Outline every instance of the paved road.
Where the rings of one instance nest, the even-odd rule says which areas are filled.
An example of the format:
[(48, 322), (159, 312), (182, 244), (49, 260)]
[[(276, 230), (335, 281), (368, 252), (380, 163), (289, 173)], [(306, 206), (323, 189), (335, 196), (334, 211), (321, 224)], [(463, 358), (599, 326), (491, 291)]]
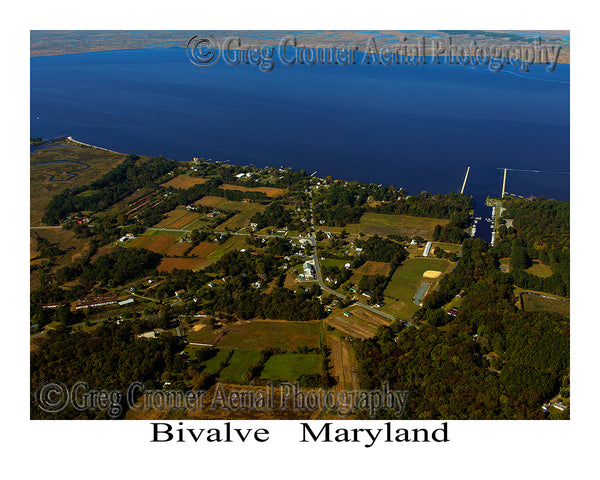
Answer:
[[(313, 255), (312, 255), (315, 265), (316, 278), (322, 290), (328, 293), (336, 296), (340, 298), (345, 298), (345, 295), (338, 292), (326, 286), (322, 278), (321, 270), (317, 248), (317, 243), (314, 234), (314, 220), (312, 202), (312, 186), (309, 192), (310, 202), (311, 235), (309, 239), (313, 248)], [(353, 304), (361, 307), (375, 314), (383, 317), (391, 321), (398, 320), (394, 316), (381, 311), (379, 309), (355, 300)]]
[[(240, 232), (212, 231), (213, 234), (221, 235), (244, 236), (253, 236), (261, 238), (287, 238), (297, 240), (305, 240), (308, 238), (305, 236), (292, 236), (280, 234), (256, 234), (251, 232), (245, 233)], [(177, 232), (191, 233), (192, 230), (185, 229), (181, 229), (159, 228), (151, 227), (146, 230), (154, 231)]]

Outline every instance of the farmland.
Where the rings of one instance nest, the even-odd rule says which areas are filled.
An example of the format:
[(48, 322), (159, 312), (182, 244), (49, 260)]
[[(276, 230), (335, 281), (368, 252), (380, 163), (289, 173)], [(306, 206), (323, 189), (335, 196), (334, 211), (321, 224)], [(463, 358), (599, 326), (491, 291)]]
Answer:
[(204, 267), (209, 263), (206, 259), (200, 258), (175, 258), (167, 257), (163, 258), (161, 262), (157, 268), (159, 272), (170, 272), (175, 269), (190, 270), (196, 270), (200, 268)]
[(192, 177), (188, 175), (178, 175), (178, 176), (162, 184), (161, 186), (166, 187), (170, 187), (182, 189), (187, 189), (192, 187), (198, 185), (206, 183), (209, 179), (198, 177)]
[(443, 226), (450, 222), (446, 219), (440, 219), (402, 215), (383, 214), (368, 212), (363, 215), (358, 224), (349, 224), (344, 227), (325, 227), (327, 231), (339, 233), (343, 230), (351, 234), (384, 235), (396, 234), (403, 235), (410, 237), (419, 236), (430, 240), (435, 226), (439, 224)]
[(282, 381), (295, 382), (302, 374), (321, 374), (321, 365), (323, 357), (321, 354), (307, 354), (285, 353), (272, 356), (265, 364), (262, 373), (261, 378), (265, 380), (270, 380), (275, 382)]
[(351, 348), (346, 342), (339, 338), (332, 336), (328, 336), (327, 342), (331, 350), (331, 357), (333, 368), (332, 374), (337, 381), (336, 390), (339, 391), (357, 390), (359, 387), (357, 375), (356, 376), (357, 367), (355, 358)]
[(219, 247), (219, 244), (215, 242), (201, 242), (190, 251), (189, 255), (198, 257), (207, 258)]
[(366, 261), (363, 265), (356, 269), (355, 273), (361, 275), (380, 275), (387, 276), (392, 268), (389, 263), (384, 262)]
[(254, 350), (234, 350), (233, 356), (229, 361), (226, 367), (219, 373), (222, 380), (227, 380), (239, 383), (243, 383), (242, 376), (247, 369), (257, 363), (260, 357), (260, 351)]
[(131, 241), (128, 246), (136, 248), (143, 248), (154, 252), (163, 254), (177, 241), (177, 237), (172, 234), (155, 234), (153, 235), (143, 235)]
[[(388, 326), (390, 322), (368, 311), (358, 307), (352, 307), (344, 311), (339, 311), (335, 314), (330, 315), (326, 320), (326, 323), (349, 336), (363, 339), (373, 337), (378, 326)], [(344, 312), (350, 313), (348, 317)]]
[(224, 210), (235, 210), (240, 212), (230, 218), (220, 225), (219, 224), (219, 229), (224, 230), (228, 229), (235, 230), (249, 226), (251, 217), (257, 213), (262, 211), (267, 207), (256, 203), (242, 201), (242, 202), (226, 200), (226, 199), (222, 197), (206, 196), (195, 203), (198, 205), (209, 206)]
[(264, 320), (253, 320), (251, 321), (244, 321), (228, 324), (215, 329), (206, 327), (196, 331), (186, 328), (186, 335), (189, 342), (212, 344), (220, 348), (236, 349), (259, 350), (270, 347), (276, 347), (286, 350), (292, 350), (302, 345), (312, 348), (318, 347), (320, 343), (320, 326), (318, 322), (295, 322)]
[(224, 184), (218, 187), (225, 190), (236, 190), (244, 192), (262, 192), (266, 194), (270, 198), (281, 196), (285, 191), (284, 189), (272, 187), (245, 187), (236, 185)]

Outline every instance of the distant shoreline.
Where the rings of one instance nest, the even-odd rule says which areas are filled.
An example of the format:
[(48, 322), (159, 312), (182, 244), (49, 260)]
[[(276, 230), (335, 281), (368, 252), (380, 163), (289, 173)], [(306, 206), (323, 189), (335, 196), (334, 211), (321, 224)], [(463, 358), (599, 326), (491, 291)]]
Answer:
[(413, 45), (423, 38), (427, 39), (427, 50), (431, 53), (430, 40), (451, 37), (455, 46), (471, 45), (475, 40), (480, 47), (518, 47), (532, 44), (535, 37), (543, 37), (544, 46), (561, 47), (558, 63), (570, 65), (570, 43), (568, 30), (546, 31), (481, 31), (477, 30), (465, 31), (390, 31), (386, 30), (372, 31), (347, 31), (339, 30), (317, 31), (203, 31), (151, 31), (141, 32), (119, 31), (31, 31), (30, 57), (127, 50), (136, 50), (173, 47), (185, 48), (189, 40), (195, 35), (207, 35), (222, 43), (226, 38), (239, 36), (245, 46), (268, 46), (277, 45), (286, 36), (296, 36), (300, 43), (318, 47), (332, 46), (341, 47), (351, 45), (358, 45), (358, 50), (364, 52), (369, 38), (374, 37), (381, 45), (406, 38), (409, 45)]

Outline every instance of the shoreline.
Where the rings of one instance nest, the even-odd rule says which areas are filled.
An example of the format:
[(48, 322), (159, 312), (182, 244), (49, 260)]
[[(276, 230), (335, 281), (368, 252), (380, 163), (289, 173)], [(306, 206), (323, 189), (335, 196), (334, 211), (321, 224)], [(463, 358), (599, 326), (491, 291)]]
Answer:
[(93, 145), (82, 142), (75, 139), (71, 136), (66, 136), (65, 139), (70, 142), (74, 143), (81, 146), (92, 148), (104, 151), (121, 155), (128, 155), (124, 153), (111, 150), (106, 148)]

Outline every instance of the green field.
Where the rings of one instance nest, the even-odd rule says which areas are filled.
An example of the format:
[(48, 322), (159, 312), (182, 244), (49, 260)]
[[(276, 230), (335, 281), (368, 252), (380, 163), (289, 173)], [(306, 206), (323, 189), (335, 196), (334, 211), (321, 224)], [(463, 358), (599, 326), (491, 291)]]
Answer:
[(257, 364), (260, 358), (260, 351), (248, 350), (235, 350), (235, 351), (227, 366), (221, 371), (220, 376), (221, 380), (227, 380), (239, 383), (242, 383), (242, 376), (248, 368)]
[(219, 342), (218, 347), (223, 348), (230, 348), (254, 350), (261, 350), (268, 347), (278, 347), (286, 350), (298, 348), (301, 344), (311, 348), (319, 346), (320, 338), (320, 325), (316, 322), (272, 322), (255, 320), (247, 323), (225, 325), (226, 333)]
[(323, 358), (321, 354), (306, 354), (284, 353), (286, 354), (274, 355), (265, 363), (262, 373), (261, 378), (274, 381), (286, 381), (293, 382), (297, 381), (300, 376), (304, 374), (320, 374), (322, 361)]
[(450, 222), (448, 219), (440, 219), (403, 215), (383, 214), (368, 212), (361, 217), (360, 223), (356, 224), (349, 224), (344, 227), (330, 227), (324, 226), (320, 228), (323, 230), (338, 233), (345, 229), (347, 233), (356, 234), (363, 233), (369, 235), (377, 234), (382, 235), (398, 234), (412, 237), (418, 235), (426, 239), (431, 239), (432, 234), (436, 225), (444, 225)]
[(456, 244), (437, 242), (433, 242), (433, 246), (436, 248), (440, 248), (448, 252), (449, 253), (459, 253), (461, 248), (461, 244)]
[[(205, 367), (205, 371), (210, 374), (214, 374), (217, 372), (220, 365), (225, 359), (231, 350), (225, 349), (219, 349), (216, 355), (201, 364)], [(188, 345), (185, 349), (190, 351), (191, 358), (193, 358), (193, 350), (196, 348), (202, 348), (204, 347), (199, 347), (193, 346)], [(191, 347), (196, 347), (194, 348), (189, 348)]]
[(221, 349), (261, 350), (268, 347), (277, 347), (286, 350), (294, 349), (302, 345), (312, 348), (320, 346), (320, 326), (318, 322), (297, 322), (252, 320), (253, 321), (228, 324), (216, 329), (205, 327), (197, 331), (186, 327), (186, 337), (188, 342), (197, 343), (213, 344), (221, 337), (216, 346)]
[(207, 258), (215, 261), (219, 259), (226, 253), (230, 251), (236, 250), (240, 250), (248, 247), (245, 236), (230, 236), (224, 243), (220, 244), (218, 248), (209, 254)]
[(265, 209), (265, 206), (258, 203), (248, 202), (229, 201), (222, 197), (205, 196), (195, 204), (216, 207), (214, 208), (231, 211), (234, 210), (240, 211), (236, 215), (222, 223), (217, 228), (217, 230), (223, 230), (227, 228), (234, 230), (244, 227), (249, 226), (251, 217), (256, 213)]
[(545, 265), (537, 263), (533, 265), (525, 271), (529, 273), (542, 278), (546, 278), (551, 276), (553, 272), (550, 266)]
[(337, 266), (338, 268), (343, 269), (345, 264), (349, 262), (351, 260), (331, 259), (326, 258), (325, 260), (321, 261), (321, 265), (327, 267)]
[(558, 299), (546, 298), (528, 294), (525, 292), (522, 294), (524, 310), (527, 311), (549, 311), (559, 313), (560, 315), (569, 316), (570, 314), (570, 302)]
[(446, 272), (452, 263), (446, 260), (429, 258), (417, 258), (407, 260), (399, 267), (396, 270), (384, 293), (386, 297), (386, 305), (381, 309), (393, 314), (399, 315), (401, 319), (407, 319), (411, 317), (418, 308), (413, 302), (412, 299), (417, 289), (423, 280), (423, 273), (428, 270), (435, 270)]

